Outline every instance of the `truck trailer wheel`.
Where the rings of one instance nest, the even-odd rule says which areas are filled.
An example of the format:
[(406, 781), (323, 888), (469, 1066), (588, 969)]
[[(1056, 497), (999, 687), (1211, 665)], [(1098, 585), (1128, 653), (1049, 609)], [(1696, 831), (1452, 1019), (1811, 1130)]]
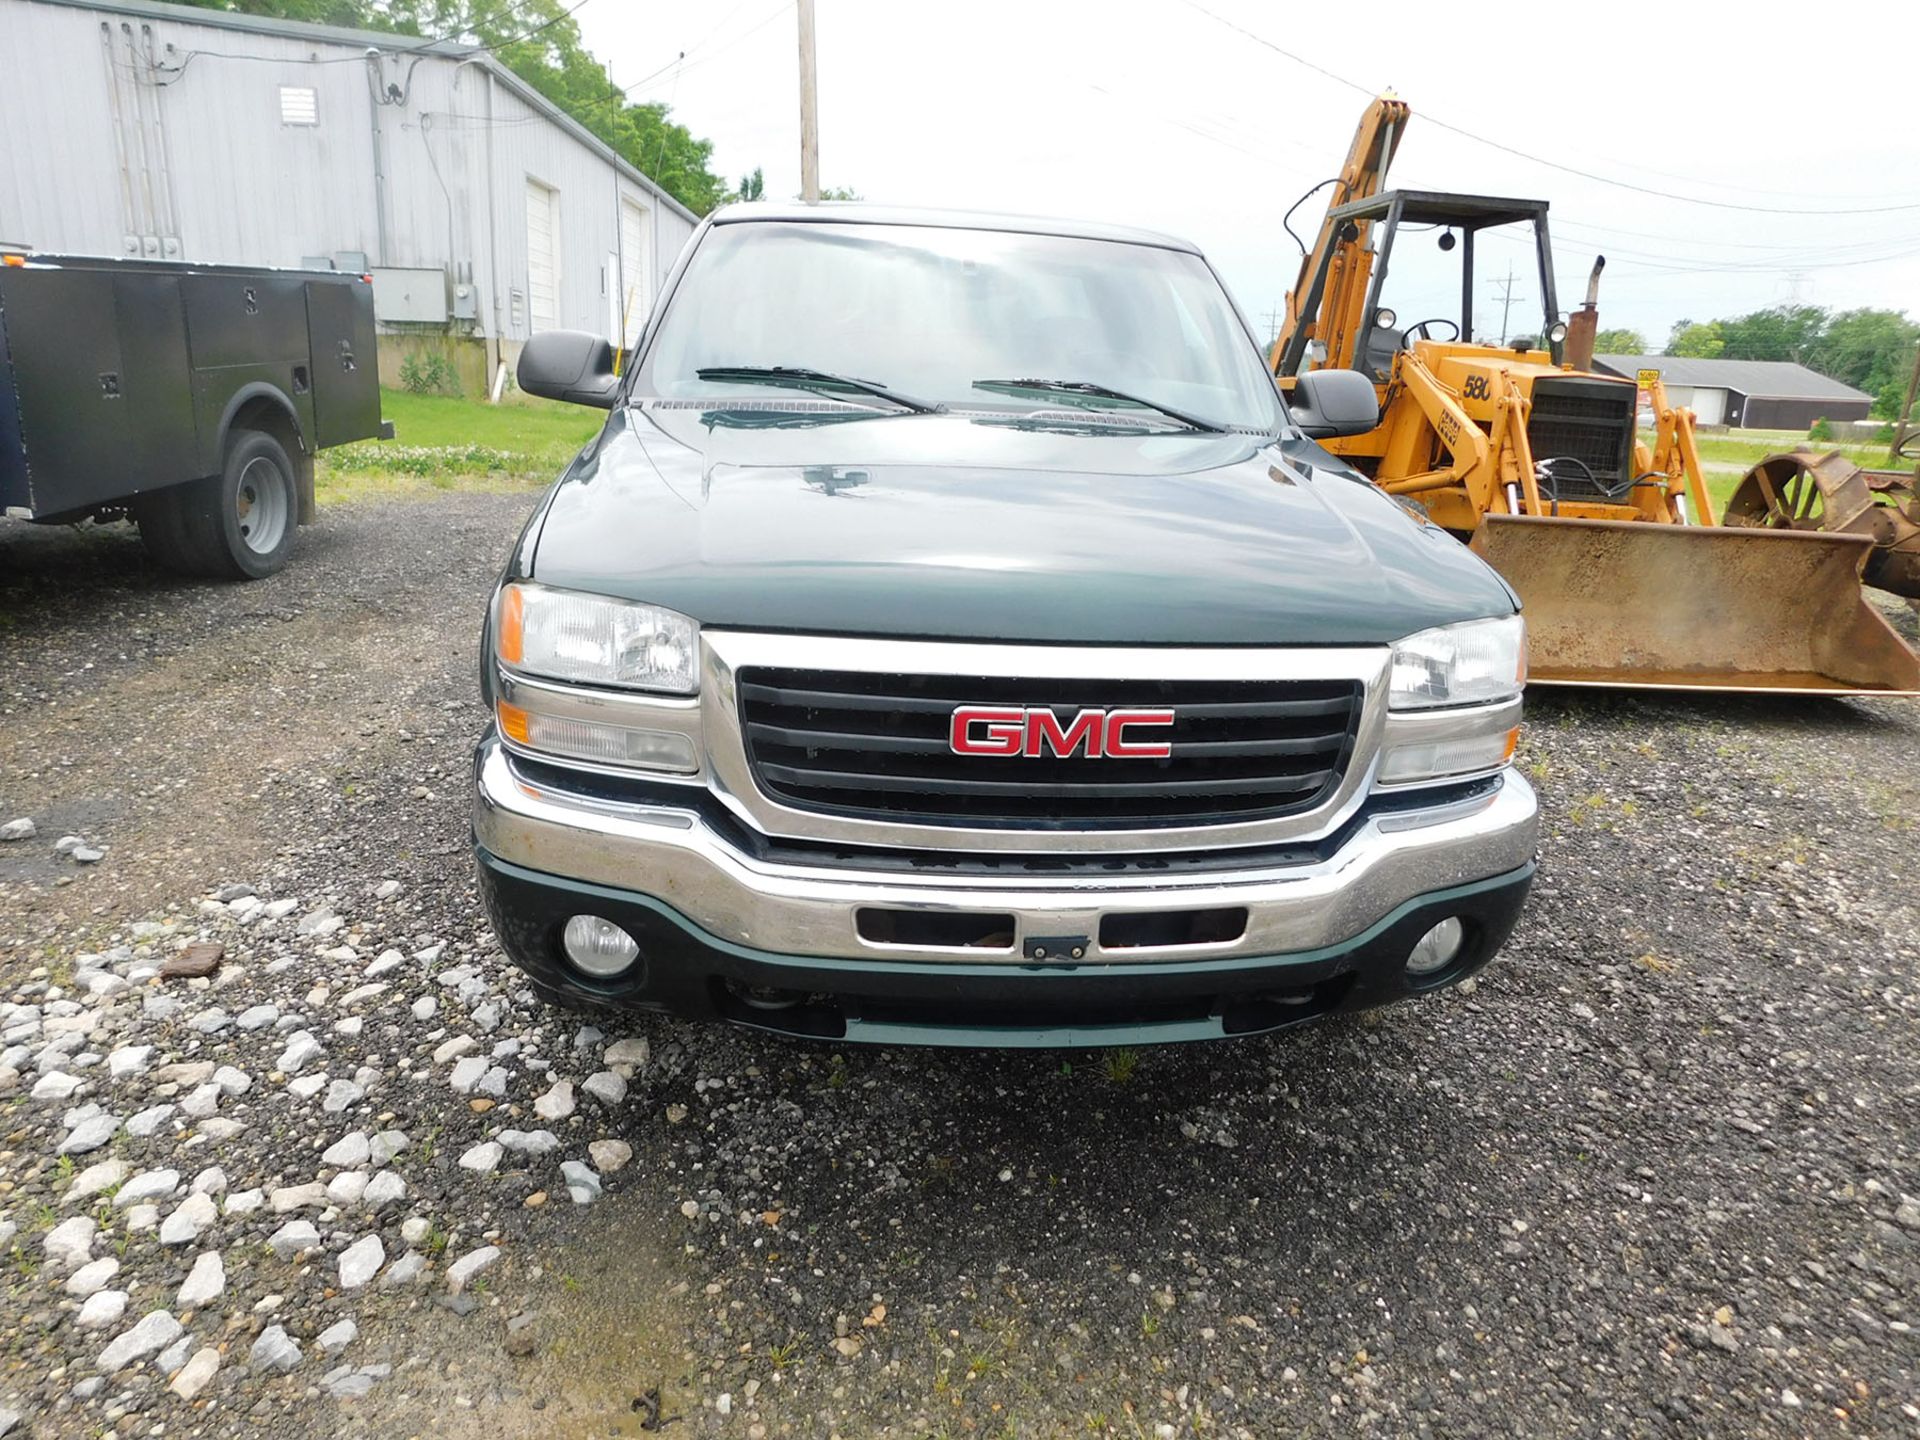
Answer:
[(280, 442), (264, 432), (236, 429), (229, 438), (223, 473), (154, 495), (139, 521), (144, 541), (158, 563), (183, 573), (218, 578), (258, 579), (279, 571), (290, 554), (297, 525), (297, 489), (291, 462)]

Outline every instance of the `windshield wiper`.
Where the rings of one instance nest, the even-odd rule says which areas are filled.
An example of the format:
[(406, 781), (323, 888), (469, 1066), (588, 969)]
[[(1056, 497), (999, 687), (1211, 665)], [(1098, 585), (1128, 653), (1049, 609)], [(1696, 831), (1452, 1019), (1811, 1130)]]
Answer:
[(1121, 402), (1157, 412), (1198, 431), (1210, 433), (1226, 433), (1226, 427), (1149, 399), (1113, 389), (1093, 382), (1072, 380), (1024, 378), (1007, 380), (981, 380), (973, 382), (974, 388), (1004, 393), (1034, 392), (1084, 396)]
[(699, 368), (695, 373), (699, 380), (722, 383), (771, 384), (821, 393), (848, 391), (876, 398), (917, 413), (942, 413), (945, 407), (904, 395), (877, 382), (801, 367), (777, 366), (716, 366)]

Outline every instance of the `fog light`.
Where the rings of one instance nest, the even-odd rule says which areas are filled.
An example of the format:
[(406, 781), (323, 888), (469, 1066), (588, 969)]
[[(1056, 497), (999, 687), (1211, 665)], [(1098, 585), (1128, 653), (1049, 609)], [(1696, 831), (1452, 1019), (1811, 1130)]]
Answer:
[(580, 971), (597, 978), (612, 978), (630, 969), (640, 954), (638, 944), (624, 929), (598, 916), (581, 914), (571, 917), (565, 926), (563, 944), (568, 957)]
[(1462, 948), (1464, 940), (1464, 926), (1458, 917), (1448, 917), (1432, 927), (1413, 946), (1405, 965), (1408, 974), (1418, 977), (1430, 976), (1442, 970), (1456, 959)]

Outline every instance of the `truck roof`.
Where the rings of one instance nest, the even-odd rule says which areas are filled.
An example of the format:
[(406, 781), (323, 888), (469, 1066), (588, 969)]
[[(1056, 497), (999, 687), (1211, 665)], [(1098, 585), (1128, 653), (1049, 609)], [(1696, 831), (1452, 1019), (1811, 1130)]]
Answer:
[(1146, 229), (1095, 222), (956, 209), (897, 207), (857, 202), (775, 203), (757, 202), (734, 203), (715, 211), (709, 219), (715, 224), (762, 222), (837, 223), (963, 228), (1058, 236), (1143, 245), (1200, 254), (1198, 247), (1185, 239)]

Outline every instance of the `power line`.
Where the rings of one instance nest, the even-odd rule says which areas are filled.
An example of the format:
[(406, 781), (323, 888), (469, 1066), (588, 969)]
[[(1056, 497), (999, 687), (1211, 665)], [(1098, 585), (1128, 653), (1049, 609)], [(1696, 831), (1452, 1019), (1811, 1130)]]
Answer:
[[(1795, 270), (1847, 268), (1895, 262), (1920, 253), (1913, 235), (1855, 242), (1840, 246), (1810, 246), (1775, 257), (1721, 260), (1607, 244), (1608, 255), (1623, 258), (1625, 268), (1636, 273), (1711, 274), (1769, 274)], [(1495, 228), (1479, 231), (1479, 237), (1530, 250), (1534, 249), (1533, 238)], [(1557, 227), (1563, 235), (1584, 228), (1576, 223)], [(1837, 251), (1874, 251), (1833, 258)]]
[(627, 96), (669, 71), (681, 66), (674, 78), (714, 61), (751, 37), (793, 8), (793, 0), (783, 0), (776, 8), (755, 24), (731, 38), (718, 49), (690, 60), (686, 57), (712, 37), (713, 32), (667, 65), (640, 80), (620, 89), (620, 94)]
[[(1806, 216), (1841, 216), (1920, 211), (1920, 202), (1885, 206), (1837, 208), (1813, 210), (1802, 207), (1776, 207), (1749, 205), (1666, 191), (1615, 178), (1542, 157), (1445, 121), (1429, 112), (1421, 112), (1425, 122), (1485, 146), (1540, 165), (1614, 187), (1687, 204), (1752, 213)], [(1197, 0), (1182, 0), (1190, 8), (1291, 61), (1369, 98), (1378, 93), (1375, 88), (1362, 85), (1278, 44), (1199, 4)]]
[(794, 0), (785, 0), (772, 12), (759, 22), (729, 40), (717, 50), (688, 62), (687, 57), (707, 43), (745, 6), (746, 0), (742, 0), (714, 27), (687, 49), (678, 52), (673, 60), (626, 86), (610, 85), (608, 92), (598, 98), (582, 102), (583, 107), (597, 119), (609, 114), (609, 106), (621, 111), (633, 102), (636, 92), (671, 71), (675, 86), (683, 74), (724, 54), (792, 8)]
[[(520, 44), (539, 36), (563, 21), (569, 19), (585, 6), (591, 0), (577, 0), (572, 6), (551, 16), (545, 22), (518, 36), (473, 48), (479, 53), (494, 53), (507, 46)], [(432, 43), (463, 44), (459, 40)]]
[(1588, 221), (1555, 219), (1556, 232), (1605, 237), (1623, 236), (1656, 241), (1662, 244), (1690, 247), (1697, 250), (1754, 251), (1777, 255), (1812, 254), (1826, 255), (1892, 243), (1904, 243), (1910, 236), (1883, 236), (1843, 241), (1811, 242), (1804, 240), (1789, 244), (1749, 242), (1699, 238), (1624, 229)]

